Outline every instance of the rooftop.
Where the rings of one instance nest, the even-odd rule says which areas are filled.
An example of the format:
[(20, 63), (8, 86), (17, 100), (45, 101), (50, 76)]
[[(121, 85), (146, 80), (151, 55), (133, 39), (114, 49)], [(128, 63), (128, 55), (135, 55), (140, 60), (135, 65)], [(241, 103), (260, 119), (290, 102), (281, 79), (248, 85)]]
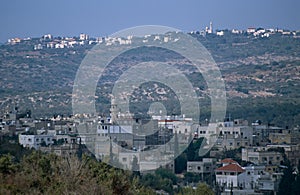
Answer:
[(221, 163), (230, 163), (228, 164), (232, 163), (233, 165), (233, 163), (237, 164), (237, 162), (230, 158), (226, 158), (222, 160)]
[(236, 164), (231, 164), (224, 166), (216, 169), (216, 171), (232, 172), (236, 172), (241, 173), (245, 171), (240, 165)]

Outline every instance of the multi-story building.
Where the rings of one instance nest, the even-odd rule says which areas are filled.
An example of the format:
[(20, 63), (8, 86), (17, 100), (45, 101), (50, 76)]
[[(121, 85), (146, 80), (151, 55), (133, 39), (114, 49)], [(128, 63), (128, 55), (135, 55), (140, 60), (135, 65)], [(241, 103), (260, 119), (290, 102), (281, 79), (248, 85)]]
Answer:
[(268, 150), (264, 147), (253, 147), (249, 148), (243, 148), (242, 151), (242, 160), (247, 161), (254, 163), (258, 165), (278, 165), (282, 163), (283, 161), (283, 157), (281, 153), (276, 151), (272, 151)]
[(214, 171), (216, 167), (216, 159), (214, 158), (203, 158), (202, 161), (188, 161), (187, 164), (187, 172), (198, 174), (201, 176), (201, 180), (203, 181), (207, 179), (208, 179), (208, 183), (212, 183), (212, 182)]
[(286, 129), (278, 132), (275, 132), (269, 133), (269, 140), (270, 140), (272, 144), (296, 144), (300, 143), (300, 132), (297, 130), (292, 130)]
[(263, 166), (247, 166), (249, 167), (244, 167), (245, 172), (242, 173), (239, 177), (239, 187), (241, 188), (250, 189), (254, 189), (255, 183), (260, 176), (265, 174), (264, 169), (266, 168)]
[(214, 171), (216, 164), (216, 159), (214, 158), (203, 158), (202, 161), (188, 161), (187, 164), (187, 172), (203, 174), (208, 173), (212, 173)]
[[(209, 136), (214, 136), (214, 135), (218, 136), (215, 147), (219, 148), (220, 150), (227, 149), (235, 149), (241, 147), (248, 147), (253, 145), (253, 130), (250, 126), (249, 128), (247, 121), (236, 119), (238, 120), (230, 121), (226, 121), (221, 123), (215, 124), (211, 124), (207, 126), (199, 126), (198, 128), (197, 135), (200, 137), (204, 137), (208, 139), (209, 139)], [(211, 127), (214, 126), (214, 128)]]
[(40, 150), (44, 152), (53, 153), (59, 156), (65, 157), (68, 156), (76, 155), (78, 151), (80, 146), (78, 144), (74, 143), (65, 143), (61, 145), (53, 145), (46, 147), (40, 147)]
[(42, 146), (45, 146), (53, 144), (53, 140), (54, 136), (52, 135), (27, 135), (19, 134), (19, 144), (20, 144), (24, 147), (38, 149)]
[(300, 144), (296, 144), (298, 145), (291, 145), (290, 150), (286, 151), (285, 152), (286, 155), (290, 162), (292, 166), (298, 167), (300, 162)]
[[(164, 136), (164, 139), (168, 137), (171, 138), (170, 136), (175, 134), (176, 133), (178, 137), (178, 142), (181, 144), (186, 144), (190, 141), (192, 141), (188, 139), (193, 135), (197, 128), (197, 125), (193, 124), (192, 118), (187, 118), (183, 116), (182, 117), (176, 116), (153, 116), (154, 121), (155, 120), (158, 120), (158, 126), (161, 130), (162, 129), (168, 130), (164, 132), (170, 132), (168, 133), (169, 135), (168, 136)], [(169, 140), (166, 140), (165, 143)]]

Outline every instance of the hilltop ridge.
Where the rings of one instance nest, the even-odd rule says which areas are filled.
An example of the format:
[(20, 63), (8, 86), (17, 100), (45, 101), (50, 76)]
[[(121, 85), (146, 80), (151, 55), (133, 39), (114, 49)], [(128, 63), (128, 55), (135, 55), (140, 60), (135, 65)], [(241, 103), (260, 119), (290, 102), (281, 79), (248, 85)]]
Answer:
[[(274, 32), (268, 36), (263, 33), (254, 33), (262, 30), (258, 29), (252, 33), (246, 32), (234, 33), (228, 30), (223, 30), (222, 33), (201, 34), (201, 32), (193, 32), (189, 34), (194, 37), (204, 45), (212, 55), (220, 69), (225, 82), (228, 99), (228, 113), (251, 120), (261, 118), (266, 122), (288, 125), (293, 125), (300, 117), (299, 87), (300, 81), (299, 69), (300, 61), (300, 39), (297, 32), (283, 33), (286, 31)], [(2, 110), (8, 109), (9, 105), (13, 102), (23, 109), (30, 108), (36, 116), (53, 115), (54, 113), (71, 114), (71, 98), (73, 82), (78, 68), (86, 53), (96, 44), (104, 44), (108, 46), (113, 43), (124, 44), (130, 44), (134, 37), (120, 38), (91, 38), (83, 34), (78, 37), (68, 38), (46, 36), (21, 40), (15, 39), (5, 44), (0, 46), (0, 77), (4, 79), (0, 80), (0, 104)], [(205, 83), (199, 74), (188, 72), (191, 79), (198, 91), (205, 99), (203, 117), (209, 117), (209, 98), (205, 96), (207, 88)], [(187, 62), (167, 51), (154, 49), (148, 50), (143, 54), (139, 54), (137, 58), (153, 58), (159, 54), (165, 56), (165, 60), (174, 61), (179, 65)], [(102, 97), (98, 102), (99, 110), (104, 113), (108, 112), (109, 95), (98, 86), (98, 91)], [(121, 61), (116, 60), (117, 66), (127, 65), (121, 55)], [(137, 52), (132, 51), (126, 59), (137, 56)], [(156, 96), (155, 93), (149, 91), (148, 96)]]

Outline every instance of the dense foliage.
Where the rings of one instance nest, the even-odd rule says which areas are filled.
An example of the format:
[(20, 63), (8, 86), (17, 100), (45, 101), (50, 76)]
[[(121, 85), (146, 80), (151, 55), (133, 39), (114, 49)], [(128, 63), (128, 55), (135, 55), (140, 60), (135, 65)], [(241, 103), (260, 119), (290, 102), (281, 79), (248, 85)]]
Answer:
[[(173, 194), (197, 194), (201, 191), (205, 192), (209, 191), (213, 195), (213, 191), (207, 186), (202, 184), (193, 189), (190, 187), (181, 187), (186, 182), (196, 184), (200, 182), (200, 178), (192, 174), (185, 174), (185, 178), (178, 178), (171, 170), (160, 168), (151, 172), (145, 173), (126, 171), (114, 168), (109, 165), (98, 161), (91, 156), (85, 154), (77, 156), (60, 157), (53, 154), (48, 154), (33, 150), (29, 150), (16, 143), (18, 137), (1, 136), (0, 149), (0, 194), (106, 194), (155, 194), (155, 191)], [(191, 149), (197, 149), (202, 141), (197, 141), (190, 144)], [(192, 157), (188, 158), (194, 158), (198, 155), (194, 152)], [(182, 164), (186, 164), (186, 158)], [(183, 155), (186, 156), (187, 149)], [(185, 172), (186, 169), (180, 172)]]
[(279, 184), (279, 189), (278, 194), (281, 195), (288, 194), (292, 195), (296, 195), (300, 194), (300, 176), (299, 172), (300, 168), (300, 158), (299, 161), (298, 170), (295, 169), (291, 166), (289, 161), (285, 158), (285, 160), (284, 164), (286, 167), (283, 173), (285, 173), (284, 174)]
[(24, 157), (19, 163), (15, 161), (14, 157), (10, 155), (2, 155), (0, 158), (0, 194), (84, 194), (153, 194), (153, 191), (145, 188), (139, 185), (136, 179), (130, 179), (130, 173), (120, 170), (115, 169), (103, 163), (100, 163), (90, 157), (86, 156), (79, 160), (76, 156), (71, 156), (67, 158), (60, 157), (50, 154), (43, 154), (40, 152), (33, 152), (33, 153)]

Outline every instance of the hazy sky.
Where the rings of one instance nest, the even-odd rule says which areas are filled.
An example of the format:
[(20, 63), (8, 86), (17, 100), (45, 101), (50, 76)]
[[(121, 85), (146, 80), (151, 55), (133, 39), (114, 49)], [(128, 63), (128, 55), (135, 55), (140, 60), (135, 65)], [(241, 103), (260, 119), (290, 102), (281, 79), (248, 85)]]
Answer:
[(56, 36), (76, 36), (82, 33), (86, 33), (92, 36), (106, 36), (122, 29), (139, 25), (164, 25), (187, 31), (204, 29), (212, 20), (214, 29), (230, 29), (234, 28), (241, 29), (245, 29), (248, 27), (284, 28), (294, 30), (300, 30), (300, 0), (253, 0), (249, 1), (239, 0), (208, 0), (204, 1), (200, 0), (125, 0), (86, 0), (50, 0), (46, 1), (40, 0), (0, 0), (0, 42), (6, 42), (8, 38), (18, 37), (22, 38), (27, 37), (39, 37), (45, 34), (50, 33)]

